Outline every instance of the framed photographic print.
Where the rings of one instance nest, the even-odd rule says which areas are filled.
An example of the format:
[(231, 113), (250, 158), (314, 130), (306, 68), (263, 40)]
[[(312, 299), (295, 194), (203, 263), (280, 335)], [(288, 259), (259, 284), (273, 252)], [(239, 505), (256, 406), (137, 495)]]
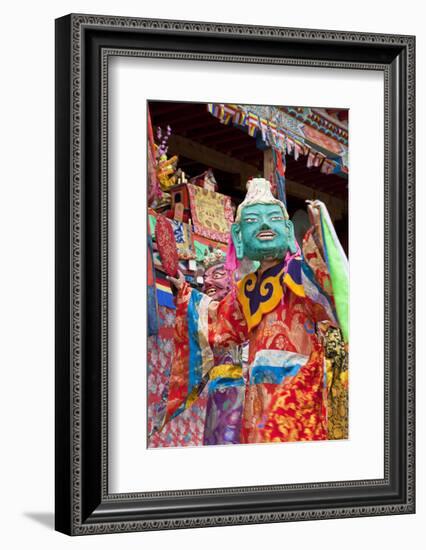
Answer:
[(415, 39), (405, 36), (72, 14), (56, 20), (56, 530), (72, 535), (414, 513), (414, 225)]

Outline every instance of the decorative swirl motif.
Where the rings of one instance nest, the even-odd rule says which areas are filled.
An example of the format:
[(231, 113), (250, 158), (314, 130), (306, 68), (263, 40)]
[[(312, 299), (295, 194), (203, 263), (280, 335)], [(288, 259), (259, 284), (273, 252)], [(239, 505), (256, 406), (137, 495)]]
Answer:
[(287, 268), (284, 261), (267, 270), (259, 277), (257, 273), (249, 275), (238, 283), (238, 299), (242, 307), (244, 315), (249, 331), (259, 324), (263, 315), (273, 311), (283, 297), (284, 293), (283, 280), (283, 276)]
[(250, 274), (244, 285), (244, 293), (249, 302), (250, 314), (254, 315), (259, 308), (261, 303), (265, 303), (269, 301), (273, 294), (274, 290), (278, 290), (278, 286), (281, 285), (282, 279), (282, 273), (284, 270), (284, 261), (268, 269), (259, 277), (255, 274)]
[(257, 278), (255, 273), (252, 273), (247, 276), (245, 280), (244, 287), (244, 291), (246, 295), (250, 294), (254, 291), (256, 286)]
[(268, 300), (272, 293), (273, 289), (273, 284), (270, 280), (266, 280), (261, 283), (259, 288), (259, 292), (262, 297), (262, 301), (264, 301)]

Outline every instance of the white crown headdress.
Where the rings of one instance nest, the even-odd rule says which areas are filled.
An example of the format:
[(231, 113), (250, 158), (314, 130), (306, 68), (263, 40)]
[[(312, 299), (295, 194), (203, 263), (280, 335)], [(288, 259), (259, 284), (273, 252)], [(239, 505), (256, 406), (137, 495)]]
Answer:
[(244, 207), (254, 204), (276, 204), (280, 206), (283, 212), (285, 219), (289, 219), (288, 213), (286, 208), (282, 201), (273, 196), (271, 190), (271, 186), (269, 181), (263, 178), (253, 178), (247, 182), (247, 192), (244, 200), (238, 207), (236, 215), (235, 222), (238, 223), (241, 221), (241, 212)]

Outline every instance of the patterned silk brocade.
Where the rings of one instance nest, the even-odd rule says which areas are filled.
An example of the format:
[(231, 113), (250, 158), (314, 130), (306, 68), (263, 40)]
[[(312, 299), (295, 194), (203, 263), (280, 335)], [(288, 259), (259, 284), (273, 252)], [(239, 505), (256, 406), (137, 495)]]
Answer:
[(174, 337), (175, 349), (175, 358), (173, 362), (173, 367), (170, 375), (167, 412), (165, 420), (167, 421), (177, 412), (179, 408), (186, 400), (189, 394), (189, 344), (188, 333), (187, 312), (191, 295), (191, 288), (186, 283), (179, 295), (176, 306), (175, 339)]
[[(173, 420), (183, 414), (197, 402), (201, 391), (207, 384), (208, 390), (204, 436), (204, 444), (238, 443), (244, 394), (244, 381), (241, 366), (233, 363), (232, 354), (226, 352), (226, 346), (220, 346), (221, 352), (214, 354), (207, 341), (209, 320), (216, 315), (218, 302), (213, 302), (206, 296), (185, 284), (178, 294), (174, 344), (175, 354), (170, 376), (169, 393), (165, 423)], [(235, 344), (231, 346), (235, 352)]]
[(170, 367), (173, 361), (174, 348), (173, 341), (173, 328), (175, 324), (175, 310), (159, 305), (159, 331), (158, 335), (148, 337), (148, 431), (151, 435), (148, 439), (148, 448), (162, 447), (174, 447), (197, 446), (203, 445), (203, 439), (206, 411), (206, 406), (208, 397), (206, 391), (202, 392), (193, 406), (171, 421), (160, 431), (156, 431), (163, 421), (166, 409), (170, 372)]
[[(166, 422), (180, 414), (197, 401), (204, 384), (199, 385), (202, 378), (208, 386), (207, 410), (203, 444), (246, 443), (304, 441), (348, 438), (348, 420), (347, 346), (337, 325), (332, 284), (326, 265), (312, 233), (308, 231), (303, 243), (303, 256), (294, 255), (264, 271), (247, 274), (221, 302), (212, 301), (185, 283), (178, 293), (176, 302), (175, 349), (168, 395)], [(219, 355), (232, 350), (248, 342), (248, 374), (243, 376), (240, 368), (231, 361), (218, 361)]]
[(230, 197), (191, 184), (187, 184), (190, 199), (191, 215), (194, 227), (196, 233), (210, 239), (224, 243), (227, 243), (230, 229), (233, 220), (233, 216)]
[(260, 440), (270, 442), (328, 440), (327, 433), (326, 412), (324, 399), (323, 352), (322, 347), (318, 344), (307, 362), (295, 377), (290, 384), (278, 387), (273, 396), (265, 426), (260, 429)]
[(242, 379), (242, 384), (234, 385), (227, 387), (217, 387), (210, 391), (207, 404), (206, 420), (203, 441), (205, 445), (217, 445), (231, 443), (240, 443), (241, 418), (243, 408), (244, 392), (244, 382)]
[(332, 288), (330, 276), (325, 262), (320, 253), (311, 229), (310, 228), (305, 235), (303, 243), (303, 252), (305, 261), (314, 275), (317, 284), (327, 296), (332, 300)]
[(346, 350), (341, 331), (335, 327), (329, 327), (326, 332), (324, 338), (324, 343), (326, 362), (328, 401), (328, 439), (348, 439), (348, 354)]

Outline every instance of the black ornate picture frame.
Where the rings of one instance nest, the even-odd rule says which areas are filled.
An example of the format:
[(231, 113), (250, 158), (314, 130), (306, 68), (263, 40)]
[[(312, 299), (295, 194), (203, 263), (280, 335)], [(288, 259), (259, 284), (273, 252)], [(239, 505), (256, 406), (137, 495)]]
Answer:
[[(72, 14), (56, 20), (56, 430), (56, 529), (70, 535), (77, 535), (241, 524), (415, 513), (414, 389), (415, 385), (414, 314), (415, 210), (415, 37), (407, 36), (162, 20)], [(384, 75), (384, 136), (385, 287), (384, 475), (383, 479), (287, 485), (258, 486), (145, 493), (111, 494), (108, 490), (108, 373), (108, 267), (108, 167), (107, 147), (108, 101), (107, 89), (108, 59), (112, 56), (138, 56), (158, 58), (257, 63), (381, 71)]]

